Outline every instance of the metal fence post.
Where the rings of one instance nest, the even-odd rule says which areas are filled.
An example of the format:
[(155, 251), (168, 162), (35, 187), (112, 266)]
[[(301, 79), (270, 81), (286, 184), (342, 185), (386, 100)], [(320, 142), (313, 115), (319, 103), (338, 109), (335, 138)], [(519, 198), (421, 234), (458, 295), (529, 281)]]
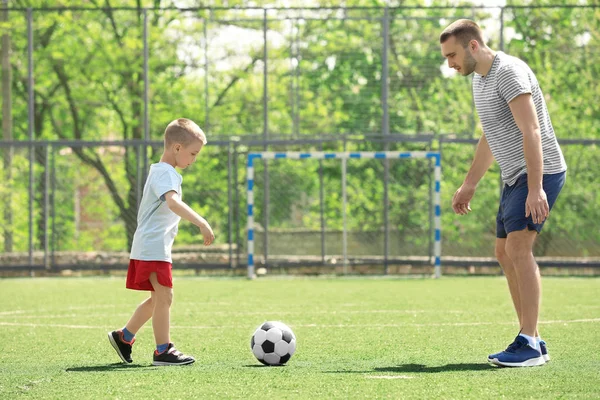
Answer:
[[(347, 273), (348, 258), (347, 249), (348, 232), (347, 221), (347, 159), (343, 157), (341, 165), (342, 173), (342, 209), (343, 227), (342, 246), (343, 268), (343, 274), (346, 275)], [(344, 151), (346, 151), (346, 143), (344, 140)]]
[[(386, 5), (384, 12), (383, 23), (382, 77), (382, 106), (383, 110), (382, 129), (384, 138), (387, 138), (389, 134), (389, 105), (388, 107), (389, 79), (388, 50), (389, 48), (389, 9)], [(388, 275), (389, 271), (388, 259), (389, 257), (389, 166), (389, 160), (387, 157), (384, 161), (384, 220), (384, 274)], [(384, 141), (384, 151), (389, 151), (389, 144), (387, 140)]]
[(43, 219), (44, 217), (43, 225), (44, 233), (43, 231), (44, 243), (44, 266), (46, 269), (50, 269), (49, 248), (49, 236), (48, 231), (49, 209), (49, 196), (50, 174), (49, 163), (50, 155), (50, 151), (51, 145), (46, 143), (44, 154), (44, 182), (43, 199), (44, 197), (43, 206)]
[(144, 76), (144, 135), (143, 162), (143, 181), (145, 182), (146, 175), (148, 170), (148, 145), (150, 140), (149, 121), (149, 56), (148, 33), (148, 20), (147, 9), (143, 8), (143, 50), (144, 58), (143, 62)]
[(227, 179), (228, 213), (228, 255), (229, 267), (232, 268), (233, 266), (233, 242), (232, 244), (233, 237), (232, 233), (233, 211), (232, 186), (232, 143), (229, 139), (227, 146)]
[(50, 216), (52, 220), (51, 227), (51, 245), (50, 249), (51, 253), (51, 258), (50, 262), (53, 269), (56, 265), (55, 253), (56, 249), (56, 204), (55, 200), (56, 190), (56, 168), (55, 161), (56, 157), (55, 152), (55, 147), (52, 145), (50, 154), (51, 158), (50, 167), (51, 171), (50, 182), (51, 186), (50, 207)]
[[(382, 31), (383, 38), (382, 61), (382, 76), (381, 80), (382, 84), (381, 91), (383, 116), (382, 117), (382, 130), (384, 135), (389, 135), (389, 109), (388, 104), (389, 82), (389, 61), (388, 63), (390, 19), (389, 21), (389, 9), (386, 5), (384, 12), (383, 23), (383, 33)], [(385, 141), (387, 147), (387, 140), (386, 142)]]
[[(320, 219), (321, 241), (321, 254), (322, 264), (325, 265), (326, 264), (325, 257), (326, 252), (325, 231), (325, 216), (324, 209), (325, 205), (324, 200), (324, 182), (323, 163), (322, 159), (319, 159), (319, 191), (320, 213)], [(323, 141), (320, 144), (320, 151), (323, 151)]]
[[(28, 84), (28, 135), (30, 143), (29, 148), (29, 245), (29, 264), (33, 266), (33, 218), (34, 208), (33, 210), (34, 198), (34, 117), (34, 89), (33, 46), (33, 31), (32, 8), (27, 8), (27, 31), (28, 53), (28, 76), (27, 80)], [(29, 272), (33, 276), (33, 269)]]
[[(268, 23), (267, 19), (268, 15), (268, 11), (265, 7), (263, 10), (263, 38), (264, 42), (263, 65), (263, 129), (264, 151), (268, 151), (267, 139), (268, 141), (268, 71), (267, 67), (268, 63), (268, 48), (267, 35)], [(264, 240), (263, 245), (263, 254), (265, 266), (267, 265), (268, 259), (268, 242), (269, 212), (270, 190), (268, 168), (268, 161), (264, 159), (264, 190), (263, 213), (264, 230), (263, 235)]]
[(141, 200), (143, 189), (142, 185), (144, 173), (140, 164), (141, 162), (145, 166), (147, 162), (146, 157), (146, 145), (140, 143), (136, 148), (137, 155), (136, 160), (136, 203), (139, 208)]
[[(4, 33), (1, 38), (2, 78), (2, 123), (3, 139), (9, 141), (13, 139), (12, 115), (12, 69), (10, 61), (11, 55), (11, 37), (8, 33)], [(4, 243), (4, 251), (9, 252), (13, 251), (14, 234), (13, 227), (12, 194), (9, 190), (2, 201), (4, 210), (3, 215), (5, 225), (3, 229)], [(4, 157), (3, 162), (4, 172), (3, 179), (8, 182), (12, 181), (12, 166), (13, 150), (12, 146), (3, 149)], [(2, 0), (2, 8), (3, 8), (0, 21), (9, 22), (8, 0)]]
[(500, 34), (499, 49), (500, 51), (504, 51), (504, 15), (505, 7), (501, 6), (500, 9)]
[(204, 67), (205, 71), (204, 75), (205, 107), (205, 120), (204, 129), (208, 131), (209, 127), (210, 120), (209, 116), (210, 112), (209, 99), (209, 84), (208, 73), (209, 69), (208, 54), (208, 43), (207, 22), (207, 18), (202, 18), (203, 24), (204, 46)]

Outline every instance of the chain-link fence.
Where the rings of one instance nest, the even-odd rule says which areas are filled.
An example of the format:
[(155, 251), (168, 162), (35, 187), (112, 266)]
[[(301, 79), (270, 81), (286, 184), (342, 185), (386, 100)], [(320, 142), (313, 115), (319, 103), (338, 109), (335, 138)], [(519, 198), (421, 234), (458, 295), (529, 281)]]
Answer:
[[(505, 7), (275, 8), (111, 9), (9, 9), (2, 13), (2, 127), (2, 219), (0, 265), (4, 268), (125, 268), (147, 167), (161, 157), (161, 131), (172, 118), (185, 115), (197, 121), (207, 133), (210, 145), (203, 151), (200, 162), (184, 172), (184, 199), (208, 218), (218, 235), (214, 248), (198, 248), (197, 228), (182, 222), (175, 250), (177, 263), (192, 268), (243, 268), (245, 261), (245, 154), (256, 151), (316, 151), (437, 150), (443, 153), (442, 211), (443, 265), (493, 265), (494, 221), (500, 190), (498, 171), (492, 169), (478, 188), (472, 215), (456, 218), (449, 207), (451, 196), (467, 171), (480, 130), (471, 97), (470, 80), (452, 74), (439, 52), (438, 33), (454, 19), (465, 17), (480, 21), (490, 46), (522, 58), (536, 71), (569, 167), (567, 184), (535, 248), (542, 265), (597, 265), (600, 255), (599, 198), (596, 190), (600, 125), (599, 9), (593, 6)], [(257, 168), (257, 250), (266, 266), (295, 265), (293, 257), (303, 256), (305, 264), (333, 266), (341, 253), (340, 166), (325, 159), (304, 164), (268, 163)], [(383, 163), (376, 159), (348, 163), (348, 234), (350, 248), (356, 260), (377, 260), (387, 240), (390, 261), (430, 264), (430, 213), (427, 207), (429, 166), (426, 161)]]
[[(12, 197), (11, 225), (2, 224), (6, 247), (6, 232), (12, 237), (12, 250), (0, 253), (3, 269), (121, 269), (127, 266), (129, 243), (136, 225), (136, 208), (124, 205), (139, 203), (144, 175), (143, 152), (148, 151), (148, 164), (159, 161), (162, 143), (124, 143), (39, 142), (33, 149), (33, 174), (29, 175), (30, 149), (24, 144), (12, 147), (11, 180), (1, 184), (3, 195)], [(341, 268), (344, 229), (341, 187), (342, 175), (339, 160), (306, 160), (299, 165), (297, 160), (278, 160), (256, 164), (255, 217), (255, 262), (258, 267), (315, 267)], [(360, 271), (360, 265), (378, 266), (374, 271), (400, 271), (402, 265), (430, 265), (432, 261), (431, 166), (429, 160), (390, 160), (386, 169), (384, 160), (352, 160), (347, 164), (346, 177), (347, 187), (346, 232), (351, 271)], [(211, 269), (243, 269), (246, 263), (246, 153), (265, 149), (262, 141), (231, 141), (212, 144), (204, 150), (198, 162), (184, 172), (183, 199), (209, 220), (217, 235), (215, 246), (208, 248), (201, 246), (198, 228), (182, 221), (173, 257), (180, 268)], [(598, 211), (588, 206), (598, 202), (598, 192), (593, 188), (597, 179), (594, 171), (579, 164), (588, 157), (598, 160), (597, 141), (562, 141), (562, 147), (569, 166), (567, 183), (534, 250), (542, 266), (597, 265), (600, 257), (595, 220)], [(451, 197), (469, 167), (475, 140), (445, 139), (437, 144), (442, 153), (442, 266), (469, 265), (494, 265), (495, 219), (501, 187), (498, 170), (492, 168), (481, 183), (472, 204), (473, 212), (465, 217), (456, 217), (450, 208)], [(409, 141), (358, 140), (348, 139), (341, 141), (309, 140), (291, 144), (284, 142), (266, 145), (271, 151), (377, 151), (386, 148), (392, 151), (430, 150), (433, 146), (432, 137), (414, 138)]]

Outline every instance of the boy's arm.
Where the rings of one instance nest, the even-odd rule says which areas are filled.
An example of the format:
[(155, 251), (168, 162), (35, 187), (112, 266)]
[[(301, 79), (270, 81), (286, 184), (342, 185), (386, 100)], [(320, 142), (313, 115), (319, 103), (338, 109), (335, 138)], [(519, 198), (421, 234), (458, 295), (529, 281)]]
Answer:
[(182, 218), (190, 222), (199, 227), (204, 239), (204, 245), (210, 245), (214, 240), (214, 234), (210, 226), (207, 221), (192, 209), (184, 202), (181, 199), (178, 193), (174, 191), (168, 191), (164, 196), (169, 209)]

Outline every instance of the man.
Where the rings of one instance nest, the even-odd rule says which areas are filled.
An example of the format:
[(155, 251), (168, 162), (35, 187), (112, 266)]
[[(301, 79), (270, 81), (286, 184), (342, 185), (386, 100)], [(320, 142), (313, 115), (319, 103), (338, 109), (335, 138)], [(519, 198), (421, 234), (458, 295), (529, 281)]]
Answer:
[(485, 44), (481, 30), (475, 22), (462, 18), (448, 26), (440, 35), (441, 50), (449, 65), (465, 77), (475, 72), (472, 84), (474, 100), (484, 132), (478, 143), (472, 164), (462, 184), (453, 196), (452, 205), (455, 214), (464, 215), (471, 211), (470, 204), (478, 183), (495, 159), (499, 164), (504, 185), (496, 221), (496, 256), (507, 279), (510, 293), (520, 324), (520, 333), (506, 350), (489, 356), (487, 361), (499, 365), (516, 367), (542, 365), (549, 359), (545, 342), (541, 340), (537, 327), (541, 297), (541, 281), (538, 267), (533, 255), (533, 245), (565, 181), (567, 167), (561, 150), (557, 142), (542, 92), (533, 71), (522, 61), (505, 53), (492, 50)]

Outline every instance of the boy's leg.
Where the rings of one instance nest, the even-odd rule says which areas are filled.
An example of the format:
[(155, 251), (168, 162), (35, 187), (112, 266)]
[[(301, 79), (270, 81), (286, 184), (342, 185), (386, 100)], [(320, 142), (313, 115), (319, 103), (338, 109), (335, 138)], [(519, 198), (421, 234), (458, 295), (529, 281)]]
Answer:
[(132, 346), (135, 340), (134, 337), (139, 330), (148, 320), (152, 316), (153, 306), (153, 297), (151, 296), (139, 305), (126, 325), (122, 330), (116, 330), (108, 333), (108, 338), (111, 344), (119, 356), (124, 362), (131, 363)]
[(128, 331), (134, 334), (136, 334), (139, 330), (152, 316), (154, 309), (153, 296), (154, 298), (154, 292), (151, 292), (151, 297), (147, 299), (138, 306), (133, 314), (125, 326)]
[(149, 279), (154, 289), (154, 294), (152, 302), (153, 306), (152, 323), (155, 339), (157, 345), (168, 344), (170, 341), (170, 309), (173, 298), (173, 292), (172, 288), (161, 285), (158, 281), (156, 272), (151, 272)]
[(157, 349), (154, 353), (153, 358), (153, 365), (161, 366), (186, 365), (194, 363), (195, 361), (194, 357), (189, 356), (182, 353), (176, 349), (170, 339), (170, 309), (173, 298), (173, 292), (172, 288), (161, 285), (158, 281), (157, 275), (154, 271), (149, 278), (154, 290), (153, 302), (154, 308), (152, 316), (152, 322)]

